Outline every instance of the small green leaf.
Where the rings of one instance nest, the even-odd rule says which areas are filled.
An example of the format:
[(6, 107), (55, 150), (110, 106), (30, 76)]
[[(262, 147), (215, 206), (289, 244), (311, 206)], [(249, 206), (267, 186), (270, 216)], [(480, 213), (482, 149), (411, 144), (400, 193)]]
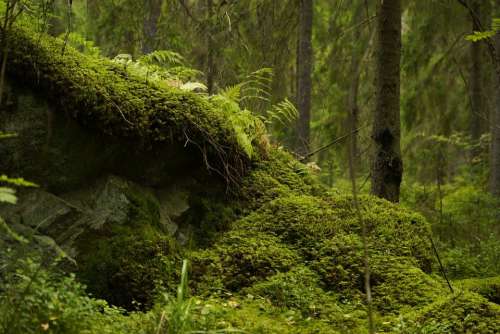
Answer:
[(15, 194), (15, 190), (10, 188), (4, 187), (0, 187), (0, 202), (2, 202), (12, 204), (16, 204), (17, 202), (17, 198)]

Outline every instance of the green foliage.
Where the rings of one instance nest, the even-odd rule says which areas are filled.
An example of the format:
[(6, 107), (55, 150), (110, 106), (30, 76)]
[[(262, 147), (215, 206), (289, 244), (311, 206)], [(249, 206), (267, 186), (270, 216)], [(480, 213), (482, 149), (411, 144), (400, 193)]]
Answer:
[(161, 314), (160, 319), (156, 333), (163, 333), (168, 334), (173, 333), (177, 334), (192, 333), (193, 328), (192, 309), (193, 299), (187, 297), (188, 289), (188, 260), (183, 260), (181, 275), (181, 281), (177, 289), (177, 298), (175, 299), (166, 294), (163, 295), (166, 305)]
[(262, 119), (268, 124), (272, 124), (277, 123), (283, 125), (281, 126), (286, 126), (293, 123), (298, 117), (298, 111), (294, 104), (286, 98), (284, 100), (274, 105), (267, 111), (267, 115)]
[(169, 89), (173, 87), (186, 91), (192, 91), (197, 90), (202, 91), (206, 91), (206, 86), (199, 82), (192, 82), (189, 80), (195, 80), (203, 74), (201, 72), (187, 66), (183, 57), (178, 53), (168, 50), (158, 50), (142, 56), (134, 62), (132, 55), (128, 54), (119, 54), (112, 61), (125, 67), (123, 68), (134, 76), (140, 77), (160, 88)]
[(181, 65), (185, 65), (185, 59), (179, 53), (168, 50), (155, 50), (149, 54), (141, 56), (138, 60), (138, 62), (147, 65), (156, 65), (167, 68), (172, 66)]
[(230, 113), (245, 112), (249, 110), (261, 119), (263, 123), (272, 126), (286, 127), (294, 122), (298, 116), (298, 111), (293, 103), (287, 98), (265, 109), (264, 105), (269, 105), (271, 101), (270, 87), (273, 74), (272, 69), (268, 68), (263, 68), (249, 74), (243, 81), (235, 85), (229, 86), (223, 89), (216, 95), (211, 97), (214, 100)]
[(17, 202), (17, 198), (15, 194), (15, 190), (7, 187), (0, 187), (0, 202), (12, 204), (16, 204)]
[(491, 38), (491, 37), (495, 36), (496, 32), (497, 31), (491, 30), (489, 31), (474, 31), (473, 34), (470, 34), (465, 37), (465, 39), (472, 42), (476, 42)]
[(494, 18), (493, 17), (491, 30), (481, 31), (474, 31), (473, 34), (470, 34), (465, 37), (465, 39), (472, 42), (476, 42), (491, 38), (500, 31), (500, 19), (498, 18)]
[(85, 294), (83, 286), (75, 280), (74, 275), (68, 276), (61, 276), (45, 268), (41, 262), (28, 258), (20, 260), (15, 271), (9, 273), (0, 293), (0, 326), (5, 334), (38, 333), (42, 332), (51, 333), (79, 333), (92, 327), (105, 316), (117, 315), (121, 311), (109, 307), (106, 302), (90, 298)]
[(21, 178), (10, 178), (5, 175), (0, 175), (0, 183), (7, 183), (15, 186), (26, 187), (38, 187), (36, 184), (25, 180)]

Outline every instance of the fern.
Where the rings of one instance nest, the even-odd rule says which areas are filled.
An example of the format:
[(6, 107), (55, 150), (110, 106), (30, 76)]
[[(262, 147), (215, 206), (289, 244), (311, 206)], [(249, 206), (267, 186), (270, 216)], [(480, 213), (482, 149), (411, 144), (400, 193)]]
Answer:
[(488, 31), (474, 31), (473, 34), (470, 34), (465, 37), (465, 39), (472, 42), (476, 42), (493, 37), (496, 33), (494, 30), (490, 30)]
[(130, 54), (119, 54), (113, 60), (113, 62), (123, 65), (128, 72), (136, 76), (144, 78), (147, 81), (163, 88), (174, 87), (189, 91), (203, 92), (206, 91), (206, 86), (195, 79), (203, 75), (202, 72), (184, 65), (184, 58), (179, 54), (175, 52), (167, 50), (160, 50), (141, 57), (135, 62)]
[(273, 124), (275, 121), (282, 125), (285, 126), (292, 123), (297, 119), (298, 115), (298, 111), (294, 104), (286, 98), (284, 100), (274, 105), (270, 109), (267, 113), (267, 117), (263, 118), (263, 121), (267, 124)]
[(0, 187), (0, 203), (16, 204), (17, 202), (17, 198), (15, 194), (15, 190), (11, 188), (5, 187)]
[(492, 25), (491, 30), (483, 31), (474, 31), (473, 34), (470, 34), (465, 37), (466, 40), (473, 42), (477, 42), (486, 39), (491, 38), (500, 31), (500, 18), (494, 18), (492, 21)]
[(224, 99), (228, 101), (226, 102), (232, 102), (238, 105), (241, 101), (241, 93), (244, 83), (240, 83), (232, 86), (229, 86), (221, 90), (214, 98), (222, 97)]
[(10, 178), (5, 175), (0, 175), (0, 182), (5, 183), (6, 183), (17, 186), (28, 187), (39, 187), (36, 184), (25, 180), (21, 178)]
[(174, 66), (185, 66), (185, 60), (183, 56), (176, 52), (168, 50), (157, 50), (150, 53), (139, 58), (138, 61), (140, 64), (148, 66), (149, 65), (156, 65), (162, 67), (168, 68)]

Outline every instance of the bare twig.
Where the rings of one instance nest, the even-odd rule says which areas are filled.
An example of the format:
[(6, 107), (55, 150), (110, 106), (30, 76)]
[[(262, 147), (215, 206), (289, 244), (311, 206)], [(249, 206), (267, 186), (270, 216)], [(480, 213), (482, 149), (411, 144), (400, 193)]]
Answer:
[[(374, 334), (375, 330), (373, 318), (372, 305), (372, 300), (370, 278), (370, 269), (368, 249), (367, 232), (366, 224), (362, 216), (357, 196), (356, 173), (354, 163), (354, 141), (350, 141), (348, 158), (349, 162), (349, 169), (352, 188), (353, 199), (355, 211), (358, 222), (362, 229), (363, 256), (364, 268), (364, 284), (366, 296), (366, 300), (368, 315), (368, 325), (370, 334)], [(351, 126), (351, 133), (359, 131), (357, 129), (352, 129), (352, 118), (350, 122)]]
[(353, 130), (353, 131), (346, 134), (333, 140), (333, 141), (309, 153), (305, 156), (298, 159), (302, 162), (305, 161), (312, 156), (344, 140), (357, 133), (361, 130), (369, 126), (369, 124), (363, 126)]

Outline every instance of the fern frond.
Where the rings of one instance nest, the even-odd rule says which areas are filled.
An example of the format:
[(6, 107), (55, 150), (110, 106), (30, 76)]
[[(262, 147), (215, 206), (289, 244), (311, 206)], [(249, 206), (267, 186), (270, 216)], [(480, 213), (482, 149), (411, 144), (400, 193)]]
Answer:
[(179, 66), (183, 66), (185, 64), (185, 60), (183, 56), (176, 52), (168, 50), (157, 50), (150, 53), (139, 58), (138, 61), (140, 64), (147, 65), (155, 65), (163, 67)]
[(295, 106), (289, 99), (285, 98), (284, 100), (272, 106), (270, 110), (267, 113), (267, 119), (264, 121), (269, 124), (277, 122), (284, 126), (288, 125), (295, 121), (298, 117), (298, 111)]
[(470, 34), (465, 37), (465, 39), (472, 42), (476, 42), (493, 37), (496, 33), (496, 31), (492, 30), (488, 30), (490, 31), (474, 31), (473, 34)]
[(218, 95), (224, 98), (237, 104), (241, 103), (241, 93), (244, 83), (240, 83), (232, 86), (229, 86), (221, 90)]

